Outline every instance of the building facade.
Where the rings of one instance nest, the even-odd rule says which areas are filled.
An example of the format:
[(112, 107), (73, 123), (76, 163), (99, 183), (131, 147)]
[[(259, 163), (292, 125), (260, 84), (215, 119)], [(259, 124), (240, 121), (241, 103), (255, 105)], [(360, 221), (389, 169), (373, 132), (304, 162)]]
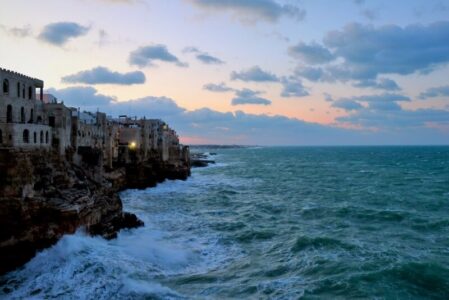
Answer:
[(0, 92), (0, 148), (15, 148), (23, 150), (43, 149), (54, 151), (61, 156), (71, 154), (70, 159), (76, 163), (81, 163), (87, 155), (95, 154), (98, 158), (103, 160), (104, 165), (112, 169), (113, 165), (140, 162), (155, 159), (170, 163), (188, 160), (189, 148), (180, 145), (178, 136), (163, 120), (149, 119), (140, 119), (121, 116), (117, 119), (107, 117), (105, 113), (82, 112), (78, 109), (67, 107), (54, 96), (43, 93), (44, 81), (0, 68), (0, 80), (2, 84)]

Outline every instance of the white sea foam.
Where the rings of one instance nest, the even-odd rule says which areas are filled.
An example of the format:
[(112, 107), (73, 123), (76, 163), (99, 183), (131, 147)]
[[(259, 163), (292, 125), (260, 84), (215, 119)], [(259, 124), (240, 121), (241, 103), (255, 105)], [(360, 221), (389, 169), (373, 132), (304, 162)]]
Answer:
[[(220, 236), (203, 226), (203, 221), (190, 212), (181, 210), (175, 203), (186, 197), (195, 197), (214, 187), (225, 186), (237, 188), (246, 183), (215, 173), (212, 181), (206, 168), (194, 170), (191, 177), (186, 181), (166, 181), (153, 188), (142, 190), (128, 190), (121, 194), (125, 210), (135, 213), (145, 222), (145, 226), (137, 229), (120, 231), (117, 239), (107, 241), (98, 237), (90, 237), (80, 231), (73, 235), (64, 236), (56, 245), (41, 252), (21, 269), (10, 273), (4, 277), (7, 281), (0, 293), (0, 298), (9, 299), (32, 299), (53, 298), (76, 299), (114, 299), (150, 297), (169, 299), (178, 299), (184, 297), (164, 284), (161, 278), (186, 274), (201, 274), (222, 267), (239, 256), (239, 250), (232, 245), (223, 246), (220, 242)], [(211, 168), (227, 167), (227, 164), (220, 162)]]

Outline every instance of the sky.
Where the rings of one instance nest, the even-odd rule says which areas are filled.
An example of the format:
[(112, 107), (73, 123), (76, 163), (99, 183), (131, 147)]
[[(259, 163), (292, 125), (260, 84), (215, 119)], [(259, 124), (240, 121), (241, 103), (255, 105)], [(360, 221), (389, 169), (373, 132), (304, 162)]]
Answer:
[(31, 4), (27, 0), (0, 1), (0, 67), (12, 70), (44, 80), (46, 92), (53, 94), (67, 105), (90, 111), (103, 111), (113, 116), (124, 115), (162, 119), (178, 132), (183, 143), (190, 144), (307, 145), (406, 145), (449, 144), (449, 0), (217, 0), (44, 0)]

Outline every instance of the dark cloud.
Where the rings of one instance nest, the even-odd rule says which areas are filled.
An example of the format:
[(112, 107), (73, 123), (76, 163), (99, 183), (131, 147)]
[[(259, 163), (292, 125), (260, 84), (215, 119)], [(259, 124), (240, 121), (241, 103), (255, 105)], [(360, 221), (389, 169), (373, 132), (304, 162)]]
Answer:
[(64, 101), (65, 104), (70, 107), (86, 107), (90, 109), (94, 107), (101, 107), (108, 106), (116, 100), (114, 97), (110, 96), (103, 95), (98, 93), (96, 89), (92, 87), (71, 87), (57, 90), (55, 89), (49, 89), (45, 92), (52, 94), (57, 97), (60, 101)]
[(231, 104), (235, 106), (236, 105), (254, 104), (257, 105), (271, 105), (271, 101), (267, 99), (258, 96), (262, 93), (259, 91), (254, 91), (246, 88), (241, 90), (236, 91), (236, 96), (232, 100)]
[(124, 73), (114, 72), (104, 67), (97, 67), (90, 70), (82, 71), (75, 74), (69, 75), (62, 78), (62, 81), (66, 83), (74, 83), (97, 84), (115, 84), (124, 85), (141, 84), (145, 83), (146, 79), (145, 74), (139, 71)]
[(299, 42), (298, 44), (289, 48), (289, 54), (294, 57), (300, 59), (306, 63), (311, 64), (322, 64), (327, 63), (335, 59), (335, 57), (329, 50), (323, 46), (316, 43), (307, 44), (303, 42)]
[(355, 83), (354, 84), (355, 87), (366, 88), (370, 88), (383, 90), (392, 91), (397, 91), (401, 90), (401, 89), (397, 83), (393, 80), (386, 78), (381, 78), (377, 80), (368, 79), (359, 81)]
[(257, 66), (252, 67), (252, 68), (238, 72), (233, 71), (230, 76), (231, 80), (241, 80), (247, 82), (251, 81), (258, 82), (279, 82), (279, 78), (275, 75), (269, 72), (263, 70), (258, 66)]
[(363, 108), (363, 106), (358, 102), (354, 100), (348, 99), (338, 99), (340, 100), (333, 101), (331, 106), (335, 108), (339, 108), (348, 111), (358, 110)]
[(243, 1), (239, 0), (186, 0), (200, 8), (220, 12), (229, 12), (243, 22), (253, 23), (262, 20), (272, 22), (276, 22), (282, 17), (286, 16), (298, 20), (303, 20), (306, 14), (305, 10), (302, 9), (295, 5), (282, 5), (272, 0), (247, 0)]
[(46, 42), (57, 46), (61, 46), (67, 43), (71, 39), (87, 34), (90, 28), (81, 25), (73, 22), (56, 22), (58, 23), (53, 23), (46, 25), (38, 37), (41, 40)]
[(281, 82), (283, 87), (281, 94), (282, 97), (302, 97), (307, 96), (310, 94), (309, 93), (302, 83), (301, 80), (295, 77), (285, 77), (280, 80), (282, 81)]
[(161, 61), (175, 64), (181, 67), (186, 67), (187, 65), (179, 60), (176, 56), (169, 52), (166, 46), (158, 44), (159, 45), (153, 45), (141, 47), (137, 49), (130, 53), (129, 60), (130, 65), (136, 65), (140, 67), (145, 67), (154, 66), (153, 61)]
[(203, 89), (213, 92), (227, 92), (234, 91), (234, 89), (230, 87), (229, 87), (223, 82), (222, 82), (218, 84), (211, 83), (203, 85)]
[(423, 73), (429, 73), (439, 66), (449, 62), (449, 21), (444, 21), (425, 25), (418, 24), (402, 27), (395, 25), (388, 25), (377, 27), (355, 23), (349, 24), (340, 31), (329, 32), (324, 39), (324, 43), (336, 56), (344, 59), (344, 63), (338, 68), (334, 70), (334, 77), (352, 79), (373, 79), (382, 74), (393, 74), (408, 75), (416, 72)]
[[(354, 81), (354, 87), (367, 87), (392, 91), (401, 89), (393, 80), (379, 77), (390, 74), (407, 75), (415, 73), (426, 74), (449, 63), (449, 37), (449, 20), (425, 25), (416, 24), (403, 27), (395, 25), (387, 25), (378, 27), (356, 23), (349, 24), (342, 29), (327, 33), (324, 39), (324, 45), (300, 43), (296, 46), (290, 48), (290, 54), (301, 59), (307, 66), (298, 67), (295, 74), (303, 78), (316, 82), (341, 82)], [(311, 66), (319, 63), (324, 65), (317, 67)]]
[(447, 86), (433, 87), (428, 89), (420, 94), (419, 98), (423, 100), (430, 98), (441, 97), (449, 97), (449, 85)]

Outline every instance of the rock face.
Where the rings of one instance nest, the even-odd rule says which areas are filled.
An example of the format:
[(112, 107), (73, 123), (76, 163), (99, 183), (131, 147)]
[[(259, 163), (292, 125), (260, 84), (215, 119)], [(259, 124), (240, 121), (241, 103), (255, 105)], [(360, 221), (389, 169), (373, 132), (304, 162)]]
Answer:
[(34, 256), (37, 251), (50, 246), (57, 242), (63, 235), (73, 233), (79, 228), (84, 228), (89, 234), (102, 236), (109, 239), (115, 237), (120, 229), (138, 227), (144, 224), (134, 215), (123, 211), (118, 192), (127, 188), (145, 188), (167, 178), (185, 179), (191, 173), (188, 166), (173, 166), (154, 163), (148, 163), (120, 168), (106, 173), (101, 166), (85, 163), (80, 166), (70, 162), (70, 160), (45, 150), (29, 152), (9, 149), (0, 149), (0, 274), (22, 265)]

